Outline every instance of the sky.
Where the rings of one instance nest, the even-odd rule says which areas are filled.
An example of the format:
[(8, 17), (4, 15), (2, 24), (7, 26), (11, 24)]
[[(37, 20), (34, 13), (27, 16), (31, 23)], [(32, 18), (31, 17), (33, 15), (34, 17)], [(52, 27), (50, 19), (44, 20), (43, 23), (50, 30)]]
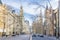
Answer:
[[(6, 4), (9, 5), (15, 8), (16, 10), (16, 11), (20, 12), (20, 8), (21, 4), (23, 7), (24, 15), (25, 19), (29, 21), (30, 23), (31, 24), (33, 20), (34, 20), (36, 15), (39, 15), (40, 11), (40, 8), (42, 10), (42, 14), (44, 14), (44, 10), (46, 5), (50, 6), (51, 3), (52, 8), (55, 9), (58, 7), (58, 0), (0, 0), (4, 3), (2, 4)], [(17, 14), (19, 14), (18, 12)]]

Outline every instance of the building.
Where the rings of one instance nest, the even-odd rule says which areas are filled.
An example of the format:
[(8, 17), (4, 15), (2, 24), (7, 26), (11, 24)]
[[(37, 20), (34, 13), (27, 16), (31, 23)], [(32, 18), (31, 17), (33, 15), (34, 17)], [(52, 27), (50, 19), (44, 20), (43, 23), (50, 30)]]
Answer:
[(25, 34), (29, 34), (29, 22), (27, 20), (26, 22), (24, 16), (23, 11), (23, 7), (21, 5), (20, 10), (20, 17), (19, 15), (20, 19), (20, 27), (21, 27), (20, 31), (21, 35), (22, 33)]
[[(7, 29), (11, 31), (7, 31), (6, 33), (8, 33), (6, 35), (16, 35), (16, 34), (22, 34), (27, 31), (26, 30), (25, 31), (23, 31), (27, 27), (25, 25), (27, 25), (27, 24), (25, 24), (25, 22), (24, 22), (23, 9), (22, 6), (20, 7), (20, 15), (15, 14), (14, 12), (8, 12), (9, 15), (7, 16), (9, 18), (7, 20), (8, 21), (8, 24), (9, 26), (7, 26)], [(9, 23), (9, 21), (13, 23)], [(12, 27), (10, 28), (10, 27)], [(8, 16), (9, 16), (9, 17)], [(6, 22), (7, 23), (7, 22)]]
[(29, 34), (30, 33), (29, 28), (29, 21), (25, 20), (23, 24), (23, 31), (25, 34)]
[(58, 2), (58, 12), (57, 17), (58, 15), (58, 19), (57, 22), (58, 20), (57, 26), (58, 24), (57, 28), (58, 26), (57, 30), (58, 28), (57, 32), (58, 34), (58, 31), (60, 36), (60, 0)]
[(53, 11), (52, 7), (48, 8), (48, 4), (46, 7), (45, 14), (45, 21), (46, 25), (45, 23), (45, 27), (44, 31), (45, 29), (45, 34), (48, 35), (53, 36), (54, 34), (54, 25), (53, 21), (53, 17), (52, 13), (53, 15)]
[[(7, 13), (6, 12), (6, 8), (4, 4), (1, 4), (0, 5), (0, 33), (1, 37), (3, 33), (7, 31), (3, 28), (5, 28), (5, 16)], [(1, 0), (0, 1), (0, 3), (1, 3)]]
[(20, 16), (19, 16), (16, 14), (14, 14), (14, 20), (15, 18), (14, 23), (14, 34), (20, 34), (20, 29), (21, 29), (20, 25), (19, 21), (20, 23)]
[[(1, 0), (0, 1), (1, 4), (0, 4), (0, 36), (2, 36), (2, 35), (13, 35), (13, 34), (20, 34), (23, 33), (23, 30), (25, 30), (25, 27), (26, 27), (26, 30), (28, 30), (28, 28), (29, 27), (27, 23), (25, 23), (25, 21), (24, 22), (23, 9), (22, 9), (22, 6), (20, 7), (21, 10), (20, 10), (20, 15), (15, 14), (15, 12), (12, 12), (12, 9), (9, 10), (9, 7), (7, 5), (1, 3)], [(27, 31), (24, 32), (29, 33)], [(11, 11), (10, 10), (11, 10)], [(27, 27), (26, 26), (27, 26)]]
[(21, 5), (20, 10), (20, 18), (19, 16), (20, 20), (19, 18), (21, 28), (20, 31), (21, 35), (23, 33), (23, 29), (24, 17), (23, 11), (23, 7)]
[(33, 34), (36, 34), (36, 23), (37, 22), (33, 21), (32, 26), (32, 30)]
[(43, 21), (42, 16), (42, 11), (40, 9), (40, 14), (33, 23), (32, 26), (34, 35), (35, 33), (38, 34), (43, 34), (43, 23), (42, 19)]
[[(12, 34), (13, 30), (12, 32), (13, 28), (13, 25), (14, 17), (12, 13), (8, 10), (7, 11), (7, 6), (4, 4), (0, 4), (0, 14), (1, 12), (0, 17), (1, 18), (0, 21), (1, 19), (0, 23), (3, 25), (0, 25), (1, 29), (0, 27), (1, 31), (1, 36), (7, 34), (5, 35), (9, 35)], [(8, 16), (9, 16), (9, 17), (8, 18)], [(9, 26), (9, 27), (8, 28), (8, 26)]]
[(7, 13), (5, 17), (5, 25), (6, 33), (4, 34), (8, 35), (12, 35), (13, 33), (14, 24), (13, 26), (14, 23), (14, 19), (15, 21), (13, 14), (12, 13), (7, 11)]
[(56, 36), (59, 32), (57, 34), (57, 30), (59, 30), (58, 23), (58, 8), (54, 9), (56, 10), (52, 10), (55, 11), (53, 13), (53, 17), (54, 29), (54, 35)]

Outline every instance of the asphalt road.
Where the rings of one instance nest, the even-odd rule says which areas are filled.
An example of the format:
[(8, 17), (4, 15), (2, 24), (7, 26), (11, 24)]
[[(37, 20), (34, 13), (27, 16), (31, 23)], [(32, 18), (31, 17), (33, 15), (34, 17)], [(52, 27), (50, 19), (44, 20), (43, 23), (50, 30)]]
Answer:
[(6, 37), (4, 36), (5, 37), (0, 37), (0, 40), (29, 40), (29, 35), (17, 35), (15, 36), (10, 36)]
[(33, 40), (57, 40), (56, 37), (51, 37), (46, 36), (42, 37), (32, 37)]
[[(10, 36), (6, 37), (7, 36), (1, 37), (0, 36), (0, 40), (57, 40), (56, 37), (50, 37), (46, 36), (42, 37), (33, 37), (30, 35), (18, 35), (14, 36)], [(59, 40), (60, 40), (60, 39), (59, 38)]]

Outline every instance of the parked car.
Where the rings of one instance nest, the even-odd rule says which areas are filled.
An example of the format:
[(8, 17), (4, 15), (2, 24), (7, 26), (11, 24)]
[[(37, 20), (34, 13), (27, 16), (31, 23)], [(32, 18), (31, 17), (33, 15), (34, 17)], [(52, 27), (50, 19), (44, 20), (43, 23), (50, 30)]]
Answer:
[(13, 32), (12, 36), (16, 36), (17, 35)]
[(39, 34), (36, 36), (40, 37), (44, 37), (44, 35), (43, 34)]
[(44, 37), (44, 35), (42, 34), (33, 34), (32, 37)]
[(36, 37), (35, 33), (34, 35), (33, 33), (32, 37)]

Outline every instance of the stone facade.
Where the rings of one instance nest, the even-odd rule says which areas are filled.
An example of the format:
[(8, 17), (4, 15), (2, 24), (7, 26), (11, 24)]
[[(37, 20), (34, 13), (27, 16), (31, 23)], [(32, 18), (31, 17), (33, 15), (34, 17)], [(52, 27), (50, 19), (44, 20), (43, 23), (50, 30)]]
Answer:
[[(0, 35), (2, 36), (2, 33), (5, 32), (6, 32), (5, 27), (5, 18), (7, 13), (6, 12), (6, 8), (4, 4), (0, 4), (0, 32), (1, 34)], [(5, 30), (5, 31), (4, 32), (4, 30)]]
[(43, 24), (42, 17), (42, 13), (40, 9), (40, 14), (33, 23), (32, 26), (34, 35), (35, 33), (38, 34), (43, 34)]
[[(22, 6), (20, 7), (21, 10), (20, 10), (20, 15), (18, 15), (15, 12), (12, 12), (12, 9), (9, 10), (9, 9), (7, 5), (4, 5), (2, 4), (0, 5), (0, 32), (1, 34), (0, 34), (2, 36), (2, 35), (13, 35), (13, 34), (20, 34), (23, 33), (23, 30), (25, 30), (24, 32), (27, 33), (28, 30), (27, 30), (29, 26), (29, 25), (27, 25), (27, 23), (25, 23), (25, 21), (24, 21), (23, 9)], [(26, 27), (26, 30), (25, 30)], [(11, 11), (10, 10), (11, 10)]]
[(14, 26), (13, 23), (14, 25), (14, 19), (15, 21), (13, 14), (9, 12), (7, 12), (5, 20), (6, 20), (5, 24), (6, 26), (5, 27), (6, 31), (6, 35), (12, 35)]
[(23, 24), (23, 31), (25, 34), (29, 34), (30, 33), (29, 30), (29, 21), (25, 20)]
[(47, 5), (45, 12), (45, 18), (46, 26), (45, 24), (46, 30), (46, 35), (48, 35), (53, 36), (54, 34), (54, 25), (53, 20), (54, 22), (53, 14), (53, 10), (51, 6), (49, 9)]
[(13, 15), (15, 16), (14, 19), (15, 19), (14, 22), (14, 33), (16, 34), (20, 34), (20, 29), (21, 29), (20, 25), (19, 21), (20, 23), (20, 18), (18, 17), (21, 17), (15, 14)]

